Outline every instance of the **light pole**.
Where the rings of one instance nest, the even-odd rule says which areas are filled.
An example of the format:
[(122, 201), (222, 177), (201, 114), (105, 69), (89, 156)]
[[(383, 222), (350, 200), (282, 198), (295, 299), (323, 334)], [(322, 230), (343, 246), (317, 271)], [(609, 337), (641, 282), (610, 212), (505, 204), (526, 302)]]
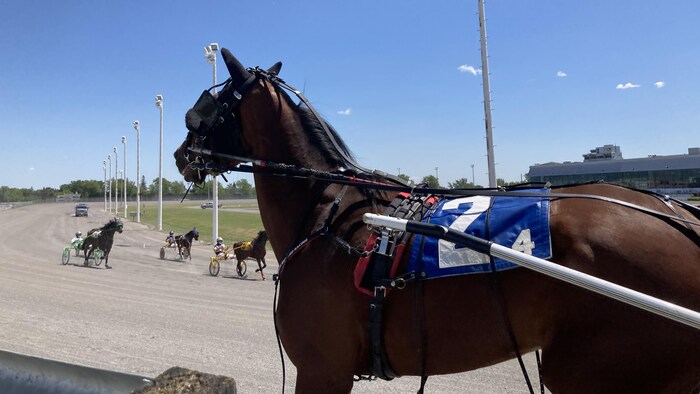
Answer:
[(158, 230), (162, 232), (162, 208), (163, 204), (162, 197), (162, 185), (163, 163), (163, 96), (158, 94), (155, 98), (155, 105), (159, 108), (160, 112), (160, 139), (159, 162), (159, 177), (158, 186), (159, 190), (158, 217)]
[(123, 195), (124, 205), (124, 219), (127, 219), (127, 152), (126, 137), (122, 135), (121, 140), (123, 145), (124, 151), (123, 165), (124, 169), (123, 171), (124, 191)]
[(109, 184), (108, 188), (109, 196), (109, 210), (110, 214), (112, 210), (112, 194), (111, 196), (112, 188), (111, 184), (112, 180), (112, 165), (111, 154), (108, 154), (107, 158), (109, 162)]
[(104, 210), (106, 213), (107, 209), (107, 190), (106, 171), (106, 160), (103, 160), (103, 176), (104, 180), (103, 180), (104, 200)]
[(136, 219), (137, 223), (140, 223), (140, 129), (139, 122), (137, 119), (134, 123), (134, 128), (136, 132), (137, 140), (137, 154), (136, 177), (136, 185), (137, 189), (136, 194), (136, 205), (137, 203)]
[[(215, 244), (218, 237), (218, 179), (217, 175), (212, 175), (212, 196), (213, 200), (212, 217), (212, 234), (213, 240), (211, 241)], [(219, 49), (218, 43), (212, 43), (204, 48), (206, 61), (213, 65), (213, 86), (216, 86), (217, 82), (216, 63), (217, 55), (216, 53)], [(216, 87), (214, 87), (214, 93), (216, 93)]]
[(487, 151), (487, 159), (489, 187), (493, 188), (497, 187), (495, 168), (495, 163), (493, 137), (491, 103), (489, 73), (485, 15), (484, 4), (484, 0), (478, 0), (480, 34), (481, 52), (484, 105)]
[(112, 148), (115, 155), (115, 189), (114, 187), (115, 193), (115, 216), (118, 216), (118, 203), (119, 205), (118, 194), (119, 189), (118, 184), (119, 177), (118, 162), (118, 150), (116, 146)]
[(472, 174), (472, 182), (475, 187), (476, 185), (474, 175), (474, 164), (471, 164)]
[(435, 167), (436, 176), (436, 180), (439, 185), (439, 183), (438, 168), (439, 167)]

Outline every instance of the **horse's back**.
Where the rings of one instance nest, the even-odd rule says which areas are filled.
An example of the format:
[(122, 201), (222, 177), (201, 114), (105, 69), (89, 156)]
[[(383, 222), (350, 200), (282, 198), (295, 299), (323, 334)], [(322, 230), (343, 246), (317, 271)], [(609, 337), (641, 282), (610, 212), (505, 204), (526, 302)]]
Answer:
[[(690, 225), (631, 206), (585, 196), (593, 195), (621, 201), (674, 217), (680, 215), (686, 219), (698, 222), (690, 212), (677, 204), (670, 205), (661, 197), (609, 184), (591, 184), (555, 189), (553, 193), (576, 194), (584, 196), (556, 199), (551, 204), (552, 261), (637, 291), (700, 312), (700, 249), (697, 225)], [(578, 364), (590, 363), (587, 370), (598, 378), (590, 382), (606, 382), (608, 390), (625, 389), (638, 384), (653, 392), (667, 392), (670, 381), (677, 382), (686, 391), (700, 380), (700, 331), (591, 292), (567, 284), (552, 282), (552, 296), (543, 306), (554, 317), (544, 341), (545, 370), (550, 369), (552, 389), (575, 386), (595, 391), (600, 388), (553, 371), (557, 364), (574, 367), (571, 360), (578, 359)], [(618, 379), (628, 374), (643, 376), (635, 384)]]

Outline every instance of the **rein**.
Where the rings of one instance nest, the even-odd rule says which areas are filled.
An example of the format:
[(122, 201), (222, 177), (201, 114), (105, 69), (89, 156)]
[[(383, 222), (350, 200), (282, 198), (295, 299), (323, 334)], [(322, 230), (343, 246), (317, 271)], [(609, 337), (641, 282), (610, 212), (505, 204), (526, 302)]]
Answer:
[[(207, 149), (193, 148), (187, 149), (195, 154), (213, 156), (238, 162), (240, 163), (227, 168), (223, 171), (228, 171), (263, 174), (274, 176), (319, 180), (367, 189), (414, 193), (427, 195), (431, 194), (456, 197), (465, 196), (539, 197), (553, 200), (571, 198), (582, 198), (608, 202), (633, 209), (667, 221), (677, 221), (688, 225), (700, 227), (700, 222), (661, 212), (635, 204), (620, 200), (602, 196), (590, 194), (551, 193), (544, 195), (537, 193), (495, 189), (440, 189), (421, 187), (413, 187), (376, 181), (358, 176), (351, 176), (336, 172), (323, 171), (275, 162), (213, 152)], [(647, 194), (654, 195), (666, 202), (671, 201), (691, 210), (697, 210), (698, 208), (679, 200), (648, 191), (643, 191)], [(214, 164), (206, 164), (201, 168), (214, 169)], [(244, 165), (240, 162), (247, 163), (252, 163), (252, 165)], [(374, 171), (373, 173), (382, 176), (380, 172)], [(193, 169), (197, 165), (192, 163)]]

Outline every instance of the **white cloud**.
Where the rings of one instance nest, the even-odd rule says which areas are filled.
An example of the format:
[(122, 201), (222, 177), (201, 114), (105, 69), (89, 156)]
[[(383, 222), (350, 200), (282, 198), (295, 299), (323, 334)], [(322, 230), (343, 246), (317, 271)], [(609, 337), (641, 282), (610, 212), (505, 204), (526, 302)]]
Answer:
[(567, 76), (567, 74), (562, 71), (558, 71), (556, 75), (558, 77), (562, 78)]
[(29, 171), (30, 171), (30, 172), (35, 170), (35, 168), (33, 167), (31, 167), (27, 170)]
[(623, 84), (621, 84), (621, 83), (616, 86), (616, 89), (627, 90), (625, 89), (637, 88), (641, 86), (642, 85), (636, 84), (634, 84), (630, 82), (627, 83)]
[(477, 69), (470, 65), (465, 65), (460, 65), (458, 68), (459, 71), (464, 73), (465, 72), (470, 73), (473, 75), (481, 74), (482, 73), (481, 69)]
[(352, 111), (351, 108), (346, 108), (348, 109), (342, 110), (337, 112), (338, 114), (347, 116), (351, 114)]
[(666, 87), (665, 86), (665, 82), (661, 81), (659, 81), (654, 83), (655, 87), (660, 88)]

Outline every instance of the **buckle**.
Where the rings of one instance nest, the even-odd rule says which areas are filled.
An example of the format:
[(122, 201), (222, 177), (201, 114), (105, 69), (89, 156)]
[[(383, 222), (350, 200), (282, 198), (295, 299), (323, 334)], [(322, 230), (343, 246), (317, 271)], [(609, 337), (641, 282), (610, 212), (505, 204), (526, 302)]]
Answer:
[(374, 289), (374, 294), (375, 298), (379, 298), (382, 299), (385, 297), (386, 293), (386, 287), (382, 286), (376, 286)]

